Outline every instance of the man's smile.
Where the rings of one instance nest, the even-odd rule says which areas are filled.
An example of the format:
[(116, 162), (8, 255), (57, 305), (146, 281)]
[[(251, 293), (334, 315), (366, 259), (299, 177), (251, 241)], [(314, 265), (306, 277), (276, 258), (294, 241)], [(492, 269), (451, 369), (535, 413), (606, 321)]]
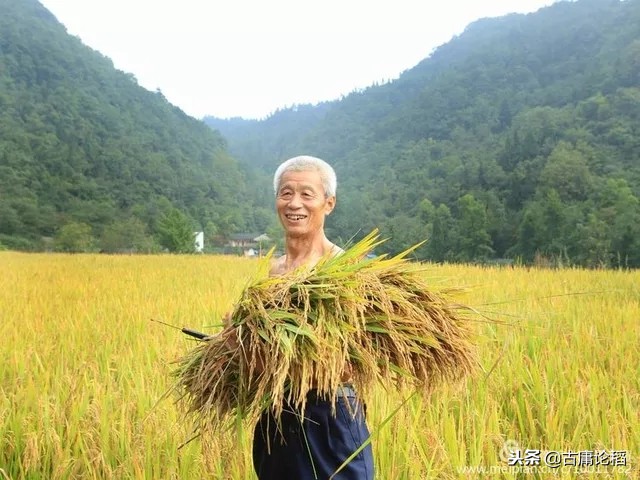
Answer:
[(297, 221), (307, 218), (307, 216), (306, 215), (298, 214), (285, 214), (285, 216), (288, 220)]

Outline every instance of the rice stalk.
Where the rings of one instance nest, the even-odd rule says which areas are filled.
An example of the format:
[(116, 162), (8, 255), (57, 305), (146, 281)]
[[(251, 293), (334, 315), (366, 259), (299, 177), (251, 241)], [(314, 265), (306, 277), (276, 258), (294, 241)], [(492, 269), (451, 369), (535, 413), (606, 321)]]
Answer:
[(376, 230), (338, 256), (325, 258), (313, 267), (302, 267), (284, 276), (274, 277), (261, 276), (246, 287), (231, 316), (231, 324), (218, 335), (200, 344), (180, 360), (174, 372), (179, 401), (194, 418), (197, 431), (226, 428), (240, 419), (255, 420), (268, 408), (278, 420), (285, 406), (293, 407), (303, 415), (309, 391), (315, 389), (318, 396), (334, 400), (346, 369), (361, 395), (366, 398), (376, 385), (395, 390), (411, 388), (426, 396), (439, 382), (455, 381), (476, 370), (477, 361), (472, 342), (471, 310), (450, 300), (450, 291), (436, 290), (424, 280), (426, 266), (408, 261), (407, 256), (415, 247), (393, 257), (382, 256), (366, 259), (366, 254), (381, 243)]

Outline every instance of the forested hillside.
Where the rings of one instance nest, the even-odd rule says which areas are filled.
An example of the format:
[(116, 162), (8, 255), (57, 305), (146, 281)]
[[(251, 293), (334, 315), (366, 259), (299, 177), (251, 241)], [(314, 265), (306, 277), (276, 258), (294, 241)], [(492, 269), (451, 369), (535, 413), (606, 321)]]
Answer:
[(109, 59), (83, 45), (80, 40), (67, 34), (65, 28), (36, 0), (0, 0), (0, 186), (0, 244), (10, 248), (27, 249), (55, 248), (65, 250), (152, 250), (163, 247), (173, 250), (187, 249), (194, 243), (190, 236), (194, 229), (205, 228), (209, 235), (265, 227), (265, 221), (247, 200), (246, 180), (239, 165), (227, 152), (224, 139), (201, 122), (191, 118), (167, 102), (160, 92), (150, 92), (140, 87), (133, 76), (116, 70)]
[(395, 252), (427, 237), (429, 242), (417, 252), (420, 257), (438, 261), (473, 261), (506, 258), (527, 262), (546, 261), (593, 266), (640, 267), (640, 0), (580, 0), (558, 3), (532, 14), (481, 20), (470, 25), (464, 33), (437, 49), (431, 56), (393, 82), (354, 92), (340, 101), (279, 111), (263, 121), (204, 119), (228, 138), (230, 151), (238, 159), (263, 171), (265, 182), (281, 160), (300, 153), (314, 154), (334, 164), (339, 175), (338, 206), (329, 223), (330, 234), (343, 240), (366, 233), (377, 225), (391, 238), (384, 248)]

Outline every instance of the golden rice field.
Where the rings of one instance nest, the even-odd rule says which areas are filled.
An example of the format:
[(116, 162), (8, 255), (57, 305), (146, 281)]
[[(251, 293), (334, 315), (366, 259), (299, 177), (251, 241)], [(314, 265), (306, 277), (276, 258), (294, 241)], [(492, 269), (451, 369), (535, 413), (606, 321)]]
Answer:
[[(194, 345), (179, 332), (149, 321), (153, 318), (214, 333), (220, 318), (232, 305), (256, 267), (254, 260), (231, 257), (195, 256), (125, 256), (0, 253), (0, 479), (253, 479), (250, 426), (236, 435), (194, 441), (179, 449), (191, 432), (171, 399), (159, 401), (171, 385), (171, 363)], [(433, 266), (431, 280), (434, 284), (467, 286), (469, 290), (461, 299), (498, 322), (478, 320), (479, 345), (484, 371), (464, 384), (443, 386), (427, 399), (413, 397), (396, 411), (405, 396), (395, 392), (380, 391), (367, 402), (378, 477), (382, 480), (482, 478), (640, 478), (640, 272), (568, 270), (557, 271), (467, 266)], [(509, 450), (523, 454), (522, 464), (508, 465)]]

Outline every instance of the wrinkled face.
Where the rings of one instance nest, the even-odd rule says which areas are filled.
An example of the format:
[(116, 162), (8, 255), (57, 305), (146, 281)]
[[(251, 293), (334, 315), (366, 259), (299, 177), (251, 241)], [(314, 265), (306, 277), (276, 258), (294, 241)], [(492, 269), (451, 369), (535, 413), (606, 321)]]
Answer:
[(326, 198), (324, 189), (319, 172), (312, 170), (299, 172), (285, 172), (282, 176), (276, 198), (276, 209), (280, 220), (287, 234), (291, 236), (310, 236), (322, 232), (325, 218), (333, 209), (335, 205), (335, 196)]

